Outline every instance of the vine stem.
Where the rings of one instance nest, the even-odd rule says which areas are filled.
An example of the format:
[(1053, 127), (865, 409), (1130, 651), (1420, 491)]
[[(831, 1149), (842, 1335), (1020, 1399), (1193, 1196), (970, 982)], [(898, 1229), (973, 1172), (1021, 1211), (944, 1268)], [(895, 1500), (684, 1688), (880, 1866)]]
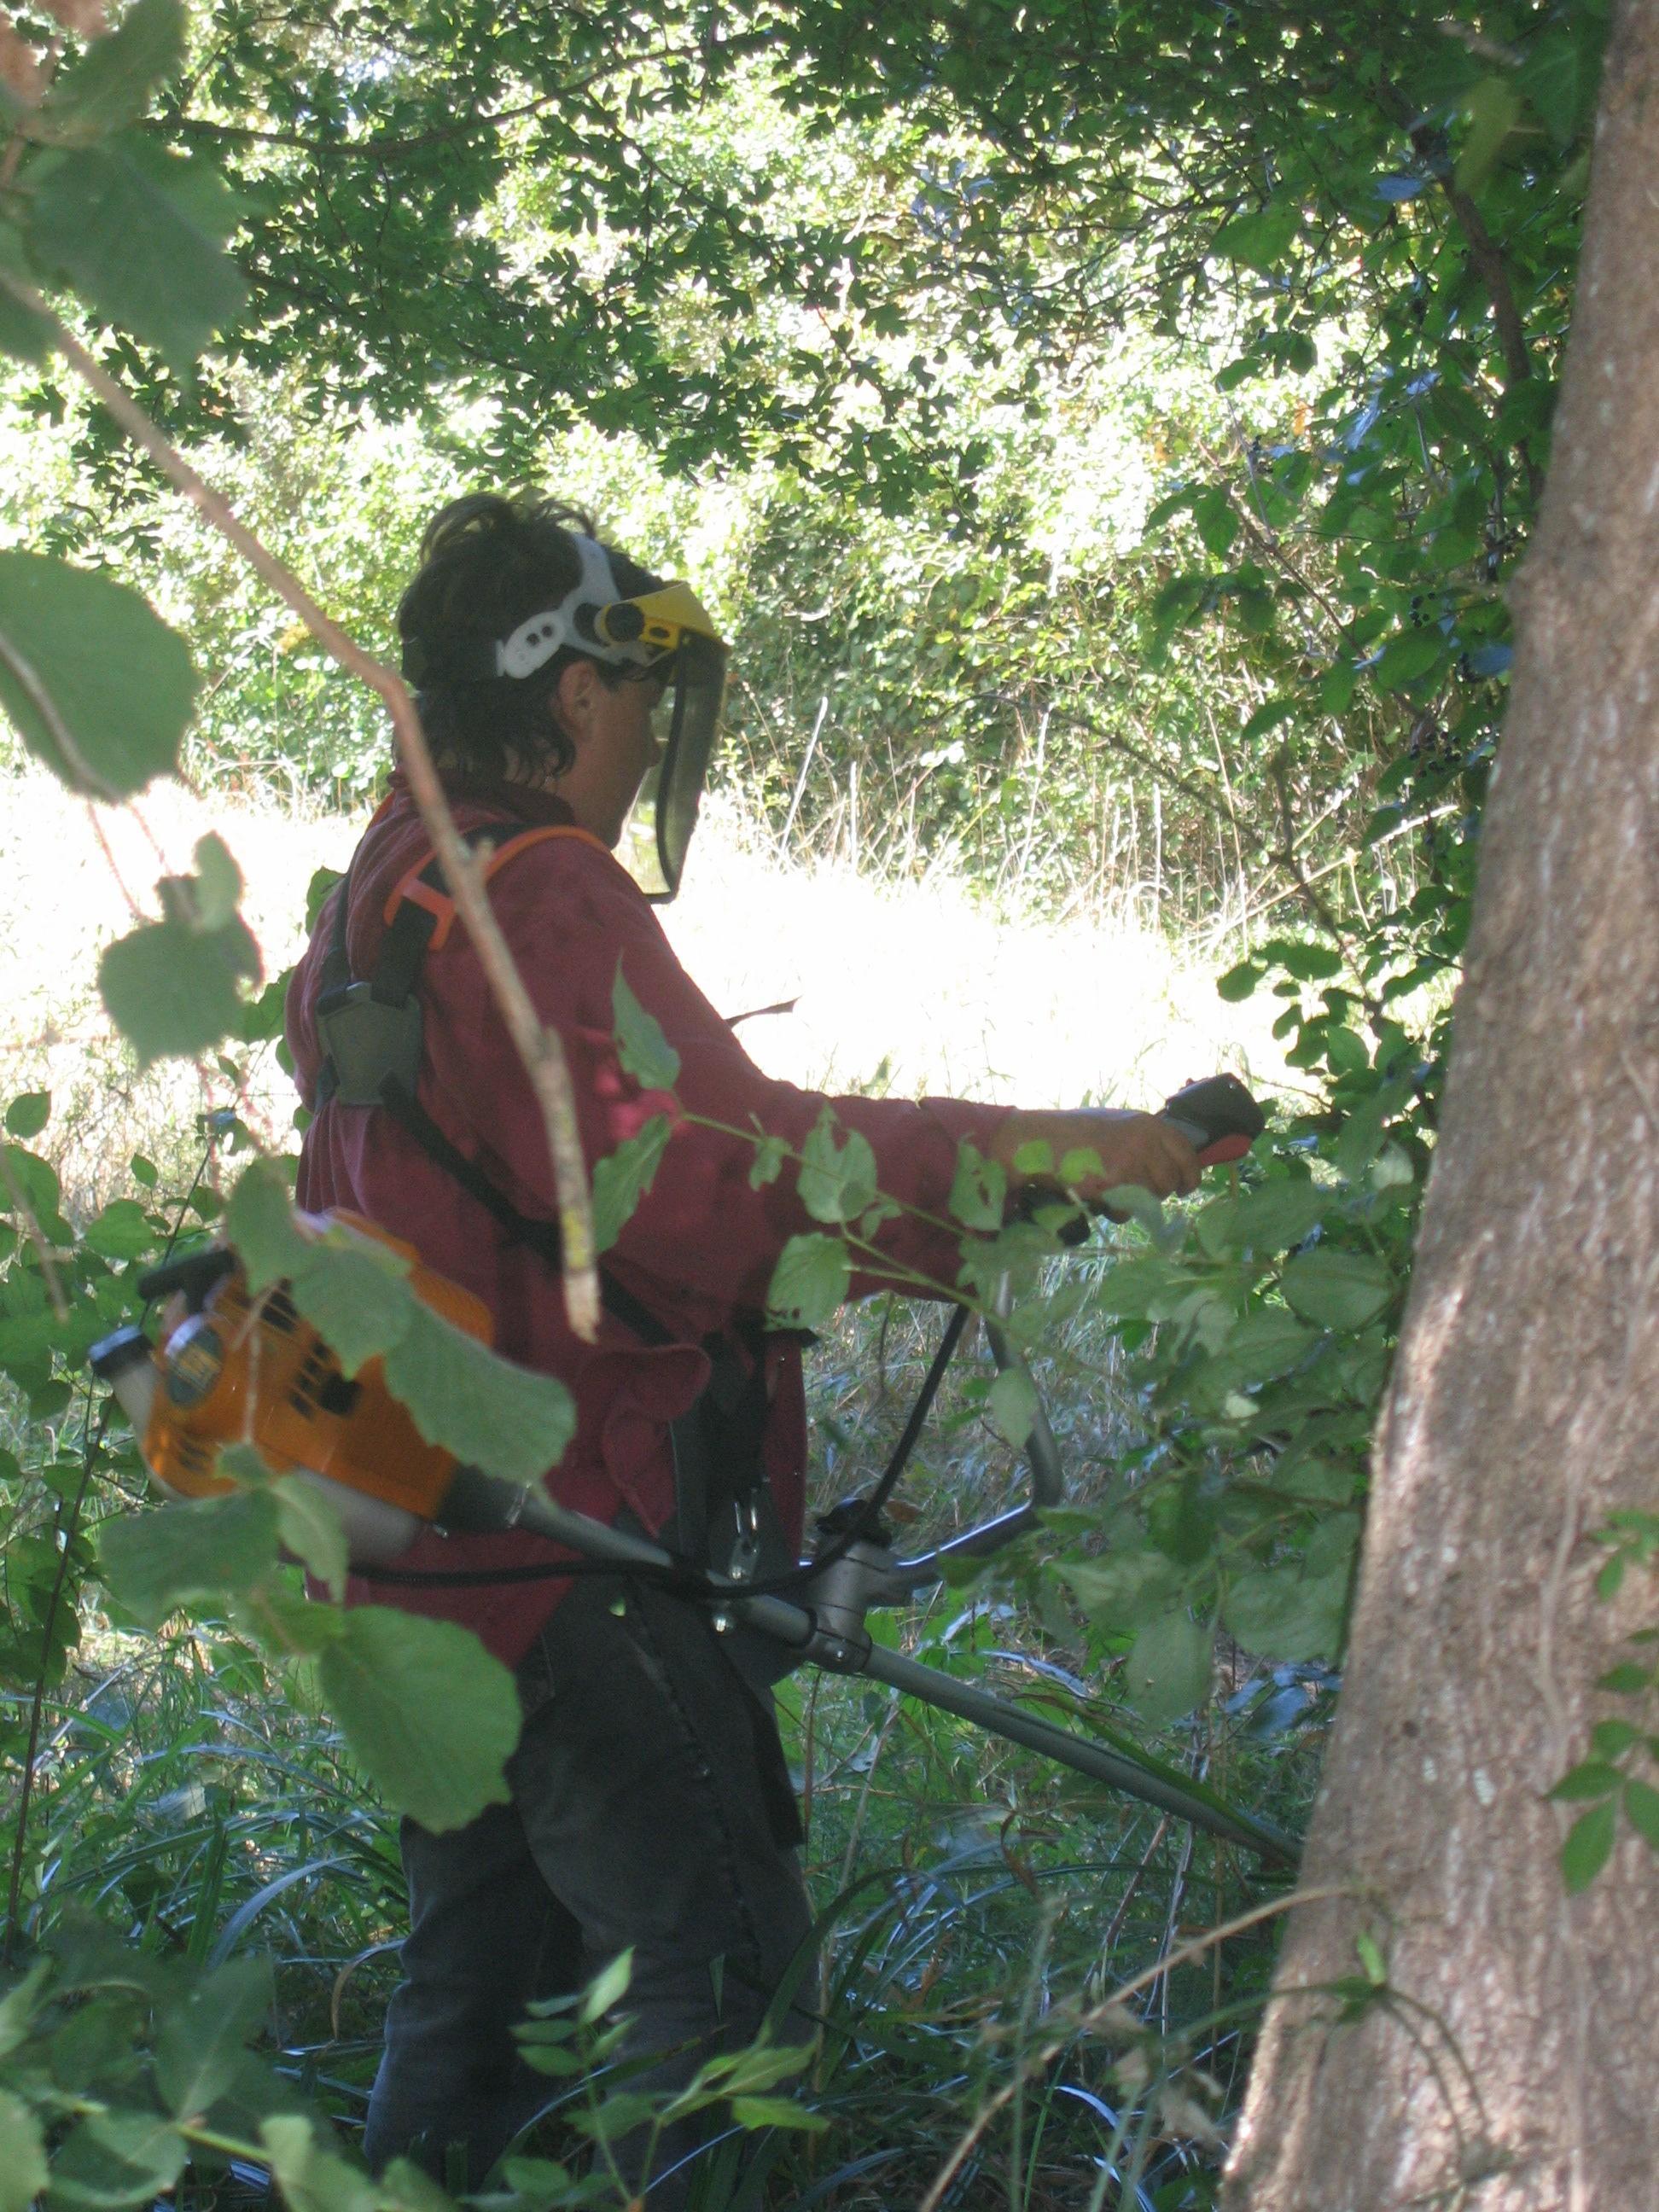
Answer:
[(75, 1497), (60, 1520), (64, 1542), (41, 1629), (42, 1655), (31, 1702), (30, 1725), (22, 1771), (9, 1871), (4, 1928), (0, 1936), (0, 1962), (9, 1967), (15, 1955), (30, 1808), (38, 1767), (46, 1680), (51, 1665), (52, 1646), (80, 1516), (102, 1445), (112, 1401), (106, 1397), (94, 1428), (89, 1405), (82, 1474)]
[(319, 606), (290, 569), (240, 520), (224, 497), (206, 483), (121, 385), (73, 337), (38, 292), (0, 267), (0, 289), (46, 325), (64, 357), (126, 434), (299, 618), (335, 661), (381, 698), (392, 721), (398, 750), (416, 804), (542, 1114), (553, 1172), (562, 1254), (562, 1288), (569, 1324), (578, 1338), (592, 1343), (598, 1334), (600, 1305), (589, 1188), (573, 1087), (560, 1039), (541, 1022), (489, 902), (482, 868), (458, 832), (411, 696), (398, 673), (367, 652)]

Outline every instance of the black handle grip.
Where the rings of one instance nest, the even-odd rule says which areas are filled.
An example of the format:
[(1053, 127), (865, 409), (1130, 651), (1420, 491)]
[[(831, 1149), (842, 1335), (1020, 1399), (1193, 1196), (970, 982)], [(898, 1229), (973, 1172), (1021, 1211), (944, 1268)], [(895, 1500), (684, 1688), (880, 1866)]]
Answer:
[(1266, 1126), (1264, 1112), (1243, 1085), (1234, 1076), (1224, 1073), (1188, 1085), (1167, 1099), (1161, 1115), (1193, 1144), (1205, 1166), (1241, 1158)]
[(199, 1312), (214, 1289), (224, 1277), (233, 1272), (237, 1264), (234, 1254), (222, 1245), (213, 1245), (165, 1262), (141, 1275), (137, 1286), (142, 1297), (148, 1300), (182, 1292), (191, 1312)]

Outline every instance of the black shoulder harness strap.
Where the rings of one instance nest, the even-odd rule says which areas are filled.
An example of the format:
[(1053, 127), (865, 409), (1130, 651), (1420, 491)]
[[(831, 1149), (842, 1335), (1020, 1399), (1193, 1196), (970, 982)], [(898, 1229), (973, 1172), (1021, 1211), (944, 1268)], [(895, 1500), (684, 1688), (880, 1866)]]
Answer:
[[(562, 1267), (562, 1242), (556, 1222), (528, 1216), (438, 1126), (417, 1098), (423, 1028), (418, 985), (427, 952), (447, 939), (454, 910), (435, 855), (398, 885), (373, 975), (366, 981), (353, 976), (347, 940), (350, 867), (337, 890), (316, 1012), (324, 1053), (316, 1086), (316, 1106), (385, 1109), (438, 1165), (508, 1233), (556, 1272)], [(770, 1508), (760, 1460), (769, 1413), (766, 1370), (767, 1335), (757, 1316), (744, 1316), (739, 1328), (742, 1352), (725, 1336), (704, 1343), (714, 1372), (696, 1407), (672, 1425), (678, 1483), (678, 1548), (691, 1559), (707, 1561), (716, 1523), (736, 1528), (739, 1553)], [(661, 1347), (681, 1340), (607, 1269), (599, 1269), (605, 1310), (648, 1346)], [(503, 839), (492, 856), (492, 867), (547, 833), (533, 830)], [(501, 824), (464, 833), (473, 847), (499, 837)]]

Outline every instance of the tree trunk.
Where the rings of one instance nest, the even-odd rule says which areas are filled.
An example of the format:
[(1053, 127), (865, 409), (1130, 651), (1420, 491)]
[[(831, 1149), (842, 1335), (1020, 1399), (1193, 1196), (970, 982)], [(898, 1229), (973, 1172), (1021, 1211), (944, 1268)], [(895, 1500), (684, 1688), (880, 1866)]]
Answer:
[[(1546, 1797), (1602, 1717), (1659, 1726), (1658, 1704), (1595, 1688), (1656, 1612), (1653, 1575), (1634, 1570), (1612, 1602), (1596, 1598), (1597, 1531), (1616, 1508), (1659, 1509), (1659, 372), (1658, 3), (1621, 0), (1607, 65), (1577, 307), (1538, 539), (1518, 585), (1514, 706), (1492, 794), (1442, 1132), (1402, 1344), (1381, 1437), (1346, 1683), (1304, 1869), (1304, 1882), (1343, 1893), (1294, 1912), (1228, 2181), (1234, 2212), (1376, 2212), (1409, 2205), (1485, 2212), (1637, 2212), (1659, 2204), (1658, 1857), (1622, 1815), (1613, 1858), (1585, 1894), (1567, 1896), (1558, 1853), (1582, 1806)], [(1365, 1997), (1364, 1936), (1387, 1961), (1386, 1987)]]

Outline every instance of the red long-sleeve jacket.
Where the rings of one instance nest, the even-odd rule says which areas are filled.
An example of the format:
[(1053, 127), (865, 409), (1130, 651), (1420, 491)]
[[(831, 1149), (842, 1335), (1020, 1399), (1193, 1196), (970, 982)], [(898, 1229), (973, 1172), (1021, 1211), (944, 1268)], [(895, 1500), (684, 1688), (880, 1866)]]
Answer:
[[(753, 1145), (692, 1123), (690, 1115), (803, 1143), (827, 1101), (763, 1074), (683, 969), (647, 899), (599, 842), (574, 829), (514, 854), (489, 879), (491, 903), (542, 1020), (559, 1035), (572, 1070), (589, 1168), (663, 1110), (676, 1121), (654, 1180), (604, 1263), (676, 1336), (674, 1344), (650, 1349), (607, 1315), (592, 1346), (569, 1331), (559, 1282), (547, 1264), (515, 1242), (385, 1111), (324, 1103), (305, 1134), (296, 1196), (306, 1209), (352, 1208), (382, 1225), (489, 1307), (501, 1354), (566, 1382), (578, 1407), (577, 1435), (547, 1484), (560, 1502), (608, 1522), (626, 1506), (654, 1534), (674, 1510), (670, 1423), (694, 1404), (709, 1372), (702, 1340), (730, 1327), (738, 1310), (763, 1310), (775, 1262), (790, 1236), (812, 1229), (789, 1173), (752, 1188)], [(419, 1101), (439, 1126), (526, 1215), (552, 1220), (556, 1209), (543, 1119), (463, 927), (428, 951), (419, 988), (426, 1019)], [(985, 1146), (1006, 1109), (954, 1101), (829, 1100), (842, 1124), (871, 1143), (884, 1193), (943, 1219), (961, 1138)], [(551, 1580), (443, 1588), (353, 1582), (349, 1594), (466, 1624), (509, 1666), (521, 1657), (568, 1583)], [(394, 778), (392, 795), (364, 836), (353, 868), (347, 938), (355, 975), (372, 975), (392, 890), (430, 849), (408, 791)], [(764, 1465), (787, 1534), (800, 1535), (806, 1438), (799, 1353), (775, 1340)], [(680, 1056), (677, 1100), (643, 1090), (621, 1066), (613, 1037), (612, 990), (619, 961), (629, 987)], [(287, 1004), (288, 1036), (305, 1103), (314, 1107), (320, 1058), (314, 1016), (332, 920), (332, 898), (294, 976)], [(491, 1537), (422, 1535), (402, 1566), (473, 1571), (559, 1558), (550, 1543), (517, 1531)], [(568, 811), (548, 796), (505, 785), (456, 802), (462, 830), (501, 823), (505, 838), (531, 826), (570, 825)], [(897, 1266), (950, 1285), (960, 1262), (954, 1236), (904, 1214), (878, 1232), (881, 1247)]]

